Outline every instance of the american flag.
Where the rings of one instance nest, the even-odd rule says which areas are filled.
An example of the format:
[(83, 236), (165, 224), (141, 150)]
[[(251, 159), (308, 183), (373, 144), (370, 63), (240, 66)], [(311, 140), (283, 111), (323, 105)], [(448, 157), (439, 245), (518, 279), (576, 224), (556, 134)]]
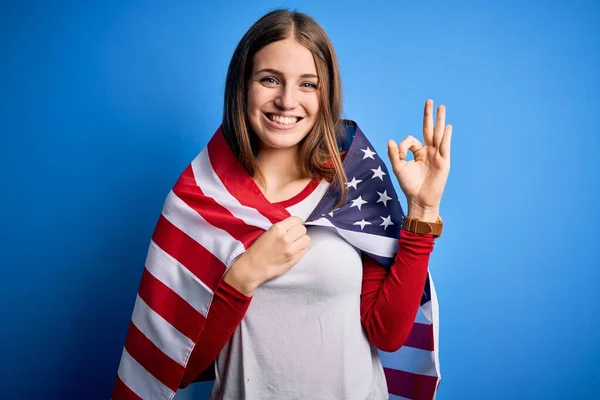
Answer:
[[(206, 147), (183, 172), (168, 195), (150, 244), (112, 395), (112, 400), (173, 399), (182, 379), (192, 351), (204, 326), (214, 292), (229, 267), (260, 235), (274, 224), (290, 216), (290, 210), (268, 202), (228, 147), (219, 128)], [(368, 254), (384, 266), (390, 266), (398, 249), (398, 236), (404, 216), (386, 166), (355, 122), (344, 120), (345, 137), (340, 144), (340, 150), (347, 151), (343, 163), (348, 179), (348, 199), (342, 207), (333, 209), (339, 197), (339, 185), (329, 185), (315, 201), (316, 206), (304, 224), (326, 226), (339, 233), (348, 243)], [(438, 351), (438, 307), (433, 282), (428, 274), (419, 310), (407, 342), (395, 353), (380, 352), (390, 396), (395, 399), (434, 399), (440, 378)]]

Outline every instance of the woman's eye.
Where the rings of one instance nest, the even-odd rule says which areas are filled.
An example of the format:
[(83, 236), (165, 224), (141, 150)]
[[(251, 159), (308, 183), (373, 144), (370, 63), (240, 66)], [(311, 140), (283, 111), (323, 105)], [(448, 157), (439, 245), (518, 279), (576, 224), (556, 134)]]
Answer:
[(307, 88), (316, 89), (317, 87), (318, 86), (314, 83), (310, 82), (306, 82), (302, 84), (302, 87)]
[(260, 81), (264, 83), (272, 84), (276, 84), (277, 82), (275, 78), (271, 77), (265, 77), (260, 80)]

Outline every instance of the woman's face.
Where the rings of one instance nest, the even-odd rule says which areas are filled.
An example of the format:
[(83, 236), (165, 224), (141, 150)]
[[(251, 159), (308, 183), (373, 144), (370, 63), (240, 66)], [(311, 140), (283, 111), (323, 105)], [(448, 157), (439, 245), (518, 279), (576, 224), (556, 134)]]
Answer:
[(253, 60), (253, 68), (247, 85), (248, 89), (247, 98), (248, 116), (251, 127), (260, 140), (261, 148), (266, 148), (282, 149), (294, 147), (311, 131), (315, 123), (319, 109), (319, 94), (317, 89), (318, 81), (315, 63), (311, 52), (292, 38), (270, 43), (255, 54)]

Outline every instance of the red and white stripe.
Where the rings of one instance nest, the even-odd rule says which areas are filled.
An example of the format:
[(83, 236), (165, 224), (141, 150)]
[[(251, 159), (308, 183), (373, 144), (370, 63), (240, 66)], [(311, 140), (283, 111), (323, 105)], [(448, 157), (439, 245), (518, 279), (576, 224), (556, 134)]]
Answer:
[(413, 326), (406, 342), (399, 350), (393, 353), (380, 352), (381, 359), (386, 377), (390, 399), (430, 400), (435, 398), (441, 377), (439, 363), (438, 309), (437, 298), (431, 277), (429, 277), (431, 300), (419, 307)]
[(173, 399), (196, 341), (201, 331), (212, 300), (213, 293), (234, 257), (239, 254), (263, 232), (284, 215), (264, 215), (250, 202), (237, 199), (251, 200), (257, 194), (243, 191), (249, 185), (239, 185), (234, 174), (223, 174), (228, 178), (224, 183), (211, 165), (226, 167), (227, 148), (220, 135), (215, 135), (208, 149), (203, 150), (184, 172), (167, 197), (162, 214), (157, 224), (150, 246), (115, 384), (112, 399)]

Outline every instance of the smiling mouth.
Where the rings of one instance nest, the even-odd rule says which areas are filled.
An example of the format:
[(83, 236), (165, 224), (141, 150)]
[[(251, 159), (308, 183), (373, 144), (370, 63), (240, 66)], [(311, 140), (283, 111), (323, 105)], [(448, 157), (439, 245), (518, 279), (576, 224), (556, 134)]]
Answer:
[(295, 124), (303, 119), (302, 117), (285, 117), (272, 113), (265, 113), (266, 117), (270, 120), (278, 124), (287, 126), (291, 126)]

